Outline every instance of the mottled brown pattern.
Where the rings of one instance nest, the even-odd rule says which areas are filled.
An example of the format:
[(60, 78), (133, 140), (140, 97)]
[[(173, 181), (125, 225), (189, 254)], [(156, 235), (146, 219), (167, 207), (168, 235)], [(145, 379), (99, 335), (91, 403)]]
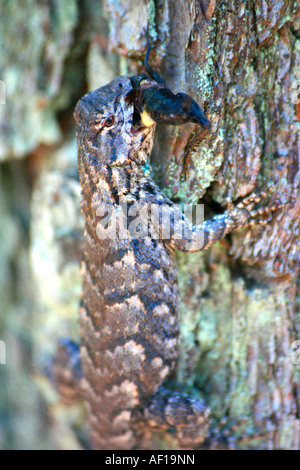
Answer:
[[(158, 239), (145, 238), (133, 240), (128, 232), (128, 239), (100, 239), (97, 229), (101, 216), (99, 209), (104, 203), (117, 207), (121, 204), (137, 202), (146, 204), (153, 203), (163, 205), (160, 216), (168, 209), (173, 217), (178, 209), (160, 191), (151, 180), (148, 161), (152, 147), (155, 125), (144, 127), (134, 112), (134, 106), (125, 99), (132, 86), (130, 79), (126, 77), (119, 77), (106, 86), (84, 96), (77, 105), (75, 112), (77, 125), (79, 172), (82, 189), (82, 210), (86, 221), (84, 261), (82, 266), (83, 294), (81, 313), (82, 339), (81, 355), (83, 372), (82, 387), (89, 410), (93, 446), (99, 449), (129, 449), (142, 447), (143, 429), (167, 430), (174, 429), (180, 447), (187, 448), (199, 446), (205, 438), (209, 423), (209, 409), (200, 401), (162, 388), (165, 379), (175, 368), (178, 351), (177, 277), (174, 255), (175, 249), (188, 252), (206, 248), (233, 230), (249, 223), (257, 216), (274, 209), (256, 212), (253, 208), (260, 198), (250, 198), (240, 205), (197, 226), (191, 226), (188, 220), (182, 219), (183, 228), (190, 230), (189, 238), (176, 239), (176, 226), (171, 224), (170, 239), (161, 240), (161, 231), (157, 231)], [(114, 118), (114, 125), (106, 125), (110, 116)]]

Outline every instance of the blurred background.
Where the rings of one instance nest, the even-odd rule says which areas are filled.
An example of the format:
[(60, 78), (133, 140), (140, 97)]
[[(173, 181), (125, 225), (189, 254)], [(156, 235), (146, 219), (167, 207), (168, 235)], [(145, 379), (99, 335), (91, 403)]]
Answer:
[[(0, 150), (0, 210), (1, 214), (0, 237), (0, 340), (5, 342), (6, 365), (0, 365), (0, 449), (50, 448), (54, 446), (44, 401), (37, 387), (36, 371), (45, 365), (55, 347), (55, 337), (76, 333), (78, 304), (80, 295), (79, 258), (77, 238), (81, 236), (82, 223), (79, 209), (80, 191), (77, 175), (75, 128), (73, 110), (78, 99), (89, 90), (99, 87), (120, 74), (120, 59), (112, 53), (108, 54), (108, 36), (107, 17), (100, 1), (65, 0), (61, 1), (0, 1), (0, 38), (1, 45), (0, 78), (5, 85), (5, 104), (0, 104), (0, 127), (1, 131)], [(48, 403), (55, 399), (46, 394)]]
[(213, 124), (211, 133), (186, 163), (181, 156), (196, 132), (192, 124), (181, 129), (165, 128), (158, 131), (153, 156), (154, 177), (173, 201), (204, 202), (210, 215), (224, 210), (226, 200), (234, 200), (277, 180), (277, 187), (270, 204), (293, 202), (293, 206), (275, 216), (266, 228), (249, 228), (204, 253), (178, 257), (182, 320), (182, 347), (178, 378), (184, 389), (204, 397), (211, 404), (214, 421), (210, 447), (251, 448), (300, 448), (300, 398), (299, 364), (291, 359), (295, 351), (292, 345), (300, 336), (299, 299), (299, 183), (300, 179), (299, 130), (300, 109), (298, 101), (300, 49), (299, 35), (300, 23), (297, 1), (272, 0), (268, 2), (197, 0), (0, 0), (0, 314), (0, 449), (32, 449), (77, 448), (67, 432), (59, 431), (54, 419), (65, 414), (56, 394), (43, 377), (43, 372), (55, 350), (58, 338), (68, 336), (79, 339), (77, 315), (81, 289), (79, 268), (81, 235), (83, 224), (80, 213), (80, 189), (77, 176), (75, 127), (73, 111), (77, 101), (84, 93), (101, 86), (117, 76), (141, 72), (147, 42), (146, 30), (155, 45), (149, 60), (160, 72), (173, 90), (190, 93), (201, 105)]

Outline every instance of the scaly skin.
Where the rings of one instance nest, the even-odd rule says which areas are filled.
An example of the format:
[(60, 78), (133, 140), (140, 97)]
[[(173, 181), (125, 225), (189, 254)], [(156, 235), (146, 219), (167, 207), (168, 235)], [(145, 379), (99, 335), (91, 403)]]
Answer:
[[(193, 448), (199, 446), (205, 438), (209, 424), (209, 410), (202, 402), (163, 388), (164, 381), (174, 369), (178, 353), (178, 297), (176, 268), (174, 254), (175, 250), (194, 251), (206, 248), (232, 231), (251, 222), (257, 213), (252, 210), (255, 200), (249, 199), (243, 204), (196, 226), (191, 226), (189, 221), (183, 218), (177, 226), (174, 221), (179, 211), (155, 185), (150, 176), (149, 163), (156, 122), (146, 120), (147, 127), (140, 121), (133, 103), (128, 97), (137, 82), (126, 77), (119, 77), (106, 86), (87, 94), (78, 102), (75, 112), (77, 125), (79, 174), (82, 188), (82, 209), (85, 220), (85, 249), (82, 269), (83, 291), (81, 314), (82, 339), (81, 356), (83, 377), (81, 384), (89, 412), (93, 445), (96, 449), (130, 449), (143, 447), (143, 430), (173, 430), (181, 448)], [(155, 237), (134, 238), (126, 226), (125, 230), (127, 237), (101, 237), (101, 220), (105, 217), (104, 204), (113, 208), (134, 207), (134, 203), (158, 205), (160, 216), (166, 215), (172, 220), (169, 239), (162, 239), (162, 230), (156, 227)], [(178, 239), (178, 229), (184, 235)], [(134, 213), (129, 219), (134, 222)], [(122, 212), (122, 208), (113, 217)], [(139, 99), (135, 92), (134, 99)]]

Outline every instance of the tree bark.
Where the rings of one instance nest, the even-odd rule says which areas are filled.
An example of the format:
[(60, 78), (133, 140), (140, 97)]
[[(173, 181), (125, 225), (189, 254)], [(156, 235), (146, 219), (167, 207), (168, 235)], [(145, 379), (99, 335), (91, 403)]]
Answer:
[[(300, 449), (299, 392), (299, 365), (295, 355), (299, 330), (299, 310), (297, 306), (297, 276), (299, 268), (299, 101), (294, 92), (299, 89), (297, 66), (299, 62), (299, 13), (296, 2), (270, 1), (254, 2), (170, 1), (147, 2), (150, 35), (155, 45), (150, 57), (171, 89), (191, 94), (204, 108), (212, 123), (212, 132), (193, 153), (186, 170), (181, 156), (195, 131), (193, 127), (160, 129), (153, 156), (154, 174), (164, 173), (160, 184), (173, 200), (202, 201), (216, 209), (226, 207), (226, 201), (233, 201), (256, 190), (261, 191), (270, 183), (277, 184), (268, 204), (291, 204), (278, 211), (266, 225), (247, 228), (204, 253), (178, 256), (180, 273), (182, 350), (178, 376), (182, 384), (201, 392), (212, 408), (213, 424), (206, 446), (213, 448)], [(137, 5), (108, 1), (113, 24), (118, 24), (118, 36), (112, 28), (109, 42), (111, 50), (142, 59), (145, 51), (144, 24), (132, 24), (132, 30), (118, 22), (121, 9), (125, 7), (127, 19), (134, 18)], [(140, 36), (140, 45), (130, 42), (127, 30), (136, 37)]]
[[(0, 107), (0, 126), (4, 136), (0, 148), (2, 164), (0, 201), (3, 211), (5, 249), (1, 250), (1, 288), (5, 292), (0, 329), (1, 339), (6, 340), (8, 363), (2, 371), (2, 405), (0, 413), (6, 417), (0, 429), (1, 448), (42, 448), (54, 446), (40, 408), (36, 403), (36, 390), (28, 374), (54, 350), (63, 325), (63, 333), (78, 336), (77, 317), (80, 288), (78, 245), (81, 225), (72, 114), (77, 99), (87, 90), (100, 86), (115, 76), (141, 71), (147, 43), (147, 29), (153, 45), (149, 59), (172, 90), (189, 93), (202, 106), (212, 123), (211, 131), (194, 150), (188, 160), (182, 156), (196, 134), (194, 125), (159, 128), (152, 157), (154, 178), (175, 202), (204, 203), (207, 216), (224, 210), (227, 203), (275, 183), (275, 189), (266, 204), (286, 204), (263, 225), (253, 226), (237, 233), (203, 253), (178, 256), (181, 322), (181, 351), (177, 375), (182, 388), (205, 399), (212, 411), (212, 428), (205, 444), (206, 448), (275, 449), (300, 449), (300, 358), (296, 348), (300, 341), (299, 292), (299, 225), (300, 209), (299, 186), (300, 177), (299, 102), (300, 17), (296, 1), (270, 0), (253, 1), (177, 0), (107, 0), (100, 2), (65, 0), (61, 2), (26, 2), (3, 2), (1, 16), (8, 19), (1, 26), (5, 45), (0, 60), (1, 79), (6, 82), (7, 104)], [(64, 428), (61, 447), (76, 447)], [(53, 409), (58, 398), (47, 389), (47, 399)], [(29, 198), (20, 198), (30, 190), (33, 194), (29, 213)], [(25, 421), (31, 422), (29, 433), (21, 432)], [(12, 41), (16, 23), (19, 27), (18, 41)], [(20, 383), (25, 391), (26, 401), (19, 394)], [(25, 17), (31, 20), (28, 27), (22, 27)], [(37, 429), (43, 429), (42, 437), (37, 438)], [(13, 370), (19, 371), (19, 380), (13, 375)], [(24, 162), (9, 161), (23, 158)], [(34, 275), (28, 277), (30, 267)]]

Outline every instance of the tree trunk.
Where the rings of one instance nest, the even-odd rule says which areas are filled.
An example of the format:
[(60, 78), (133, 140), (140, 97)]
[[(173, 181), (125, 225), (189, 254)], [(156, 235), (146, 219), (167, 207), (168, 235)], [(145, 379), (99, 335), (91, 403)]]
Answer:
[[(223, 209), (227, 203), (256, 190), (261, 191), (270, 183), (277, 183), (269, 204), (291, 204), (278, 211), (266, 225), (247, 228), (204, 253), (178, 256), (180, 273), (182, 344), (179, 378), (183, 385), (201, 392), (212, 408), (213, 426), (207, 443), (209, 447), (228, 447), (269, 449), (282, 448), (296, 449), (300, 447), (299, 394), (299, 366), (295, 352), (299, 335), (296, 302), (299, 261), (299, 100), (295, 92), (299, 87), (297, 68), (299, 61), (299, 20), (296, 13), (296, 2), (271, 1), (258, 2), (170, 1), (148, 3), (149, 32), (155, 45), (151, 57), (171, 89), (189, 93), (203, 106), (212, 123), (212, 132), (193, 153), (187, 168), (183, 168), (182, 154), (194, 131), (193, 127), (160, 129), (153, 157), (155, 175), (162, 166), (164, 179), (159, 182), (171, 198), (193, 202), (202, 201), (218, 210), (217, 202)], [(145, 48), (144, 24), (133, 24), (131, 29), (119, 22), (121, 3), (109, 2), (114, 25), (118, 25), (118, 36), (112, 28), (109, 44), (112, 50), (143, 59)], [(128, 31), (135, 37), (141, 36), (140, 48), (131, 43)], [(126, 18), (134, 18), (136, 6), (132, 4)]]
[[(7, 93), (6, 105), (0, 105), (0, 124), (4, 137), (0, 148), (2, 161), (27, 157), (25, 162), (3, 162), (0, 201), (5, 215), (3, 237), (9, 249), (0, 251), (2, 269), (0, 283), (6, 293), (1, 317), (11, 315), (0, 324), (0, 338), (6, 342), (7, 366), (1, 365), (4, 425), (0, 428), (0, 445), (4, 448), (53, 447), (40, 407), (31, 396), (36, 390), (28, 377), (33, 362), (39, 364), (54, 351), (59, 334), (78, 336), (77, 315), (80, 288), (78, 242), (81, 225), (72, 114), (77, 99), (87, 90), (100, 86), (118, 74), (132, 74), (141, 70), (147, 43), (147, 30), (153, 45), (149, 59), (172, 90), (186, 92), (200, 103), (212, 123), (212, 129), (187, 159), (182, 156), (197, 132), (194, 125), (159, 128), (152, 157), (154, 178), (174, 201), (204, 203), (207, 216), (224, 210), (227, 204), (254, 191), (262, 192), (270, 184), (276, 184), (267, 204), (286, 204), (263, 225), (248, 227), (202, 253), (178, 256), (181, 322), (181, 351), (177, 377), (184, 389), (205, 399), (212, 411), (212, 427), (204, 447), (211, 448), (272, 449), (300, 449), (300, 355), (299, 283), (297, 277), (299, 269), (300, 209), (299, 186), (300, 174), (299, 101), (300, 18), (296, 1), (270, 0), (252, 1), (176, 0), (105, 0), (104, 7), (110, 28), (108, 40), (101, 2), (66, 0), (60, 2), (27, 2), (26, 10), (22, 2), (3, 2), (1, 16), (8, 18), (1, 26), (6, 46), (0, 62), (1, 79), (5, 81)], [(17, 184), (23, 195), (32, 190), (31, 214), (25, 198), (21, 208)], [(64, 429), (62, 447), (77, 447)], [(20, 24), (18, 40), (11, 42), (16, 24)], [(47, 388), (48, 403), (53, 405), (57, 400)], [(31, 430), (26, 436), (21, 431), (27, 419)], [(22, 401), (19, 391), (21, 382), (27, 399)], [(24, 15), (30, 22), (30, 27), (23, 27)], [(36, 275), (28, 278), (28, 264)], [(27, 238), (31, 230), (30, 259)], [(42, 437), (36, 438), (37, 429), (43, 429)], [(15, 237), (21, 225), (23, 237)], [(44, 382), (39, 377), (38, 382), (45, 392)], [(11, 372), (20, 371), (18, 381)]]

